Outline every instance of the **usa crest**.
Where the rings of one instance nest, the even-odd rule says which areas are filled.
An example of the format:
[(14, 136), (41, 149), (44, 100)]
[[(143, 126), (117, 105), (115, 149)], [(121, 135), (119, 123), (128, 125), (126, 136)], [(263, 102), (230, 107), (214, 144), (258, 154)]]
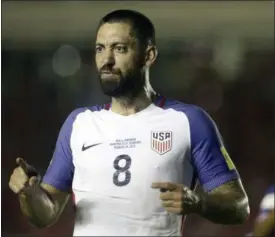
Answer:
[(152, 150), (153, 150), (159, 154), (162, 155), (170, 151), (172, 147), (172, 133), (171, 131), (167, 131), (165, 132), (151, 132), (151, 146)]

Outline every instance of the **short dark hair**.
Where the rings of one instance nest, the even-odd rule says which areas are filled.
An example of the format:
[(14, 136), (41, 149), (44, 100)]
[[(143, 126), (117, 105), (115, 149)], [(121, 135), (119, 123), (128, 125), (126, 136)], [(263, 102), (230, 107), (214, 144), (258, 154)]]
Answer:
[(98, 30), (104, 23), (125, 22), (130, 23), (136, 36), (140, 41), (141, 43), (146, 44), (146, 45), (151, 44), (155, 45), (155, 28), (151, 20), (144, 15), (139, 12), (132, 10), (122, 9), (120, 10), (116, 10), (109, 13), (103, 17), (99, 23)]

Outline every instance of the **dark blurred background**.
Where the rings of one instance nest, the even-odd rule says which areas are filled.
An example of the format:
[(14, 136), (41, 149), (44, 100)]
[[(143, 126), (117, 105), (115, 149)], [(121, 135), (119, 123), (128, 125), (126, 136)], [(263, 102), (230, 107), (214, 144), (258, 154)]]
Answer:
[(8, 188), (9, 177), (15, 165), (15, 157), (22, 156), (40, 172), (44, 173), (50, 160), (59, 130), (67, 115), (77, 107), (104, 103), (109, 100), (101, 94), (97, 81), (94, 63), (93, 47), (97, 23), (102, 16), (108, 12), (120, 8), (128, 8), (140, 11), (150, 17), (156, 27), (159, 57), (151, 73), (153, 87), (161, 93), (187, 103), (193, 103), (202, 107), (214, 118), (222, 134), (230, 154), (240, 173), (249, 196), (251, 205), (251, 218), (245, 225), (234, 227), (215, 225), (197, 216), (190, 216), (185, 229), (186, 235), (231, 236), (240, 236), (249, 232), (258, 209), (258, 205), (268, 185), (274, 181), (274, 120), (275, 84), (273, 43), (274, 39), (274, 3), (270, 1), (219, 2), (197, 1), (193, 2), (123, 1), (76, 2), (72, 1), (47, 2), (3, 1), (2, 6), (2, 185), (2, 233), (24, 235), (71, 235), (73, 219), (72, 205), (70, 204), (56, 225), (44, 230), (39, 230), (29, 225), (20, 212), (17, 198)]

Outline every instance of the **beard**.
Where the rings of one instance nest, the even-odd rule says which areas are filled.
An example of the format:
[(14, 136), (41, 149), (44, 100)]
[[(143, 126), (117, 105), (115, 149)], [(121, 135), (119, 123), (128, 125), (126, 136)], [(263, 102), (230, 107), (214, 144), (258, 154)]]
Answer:
[(140, 70), (134, 72), (126, 74), (127, 75), (122, 75), (122, 73), (118, 73), (112, 77), (106, 78), (104, 78), (100, 72), (99, 77), (99, 79), (102, 91), (105, 95), (116, 98), (121, 97), (133, 98), (134, 97), (142, 90), (145, 84), (145, 79)]

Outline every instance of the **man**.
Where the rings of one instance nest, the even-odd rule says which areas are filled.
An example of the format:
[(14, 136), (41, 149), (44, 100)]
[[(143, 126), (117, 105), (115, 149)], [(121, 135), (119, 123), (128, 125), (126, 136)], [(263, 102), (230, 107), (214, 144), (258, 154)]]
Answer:
[[(216, 223), (227, 224), (242, 224), (247, 218), (249, 214), (248, 200), (237, 171), (224, 148), (220, 135), (214, 123), (202, 109), (165, 98), (156, 94), (150, 86), (146, 72), (152, 66), (157, 56), (154, 26), (148, 18), (137, 12), (129, 10), (117, 10), (106, 15), (101, 21), (97, 31), (95, 53), (95, 59), (103, 92), (112, 98), (112, 104), (78, 109), (70, 114), (61, 129), (51, 163), (41, 183), (34, 169), (20, 158), (16, 159), (19, 167), (15, 169), (10, 179), (10, 188), (19, 195), (22, 210), (32, 223), (41, 228), (52, 224), (59, 217), (72, 192), (75, 200), (76, 212), (74, 236), (101, 235), (134, 235), (165, 236), (180, 235), (181, 219), (188, 214), (196, 213)], [(198, 195), (194, 190), (197, 179), (201, 183), (206, 193)]]
[(273, 185), (268, 188), (268, 189), (262, 201), (261, 201), (259, 214), (257, 218), (256, 219), (253, 229), (252, 236), (260, 236), (267, 237), (274, 236), (274, 193), (275, 189)]

